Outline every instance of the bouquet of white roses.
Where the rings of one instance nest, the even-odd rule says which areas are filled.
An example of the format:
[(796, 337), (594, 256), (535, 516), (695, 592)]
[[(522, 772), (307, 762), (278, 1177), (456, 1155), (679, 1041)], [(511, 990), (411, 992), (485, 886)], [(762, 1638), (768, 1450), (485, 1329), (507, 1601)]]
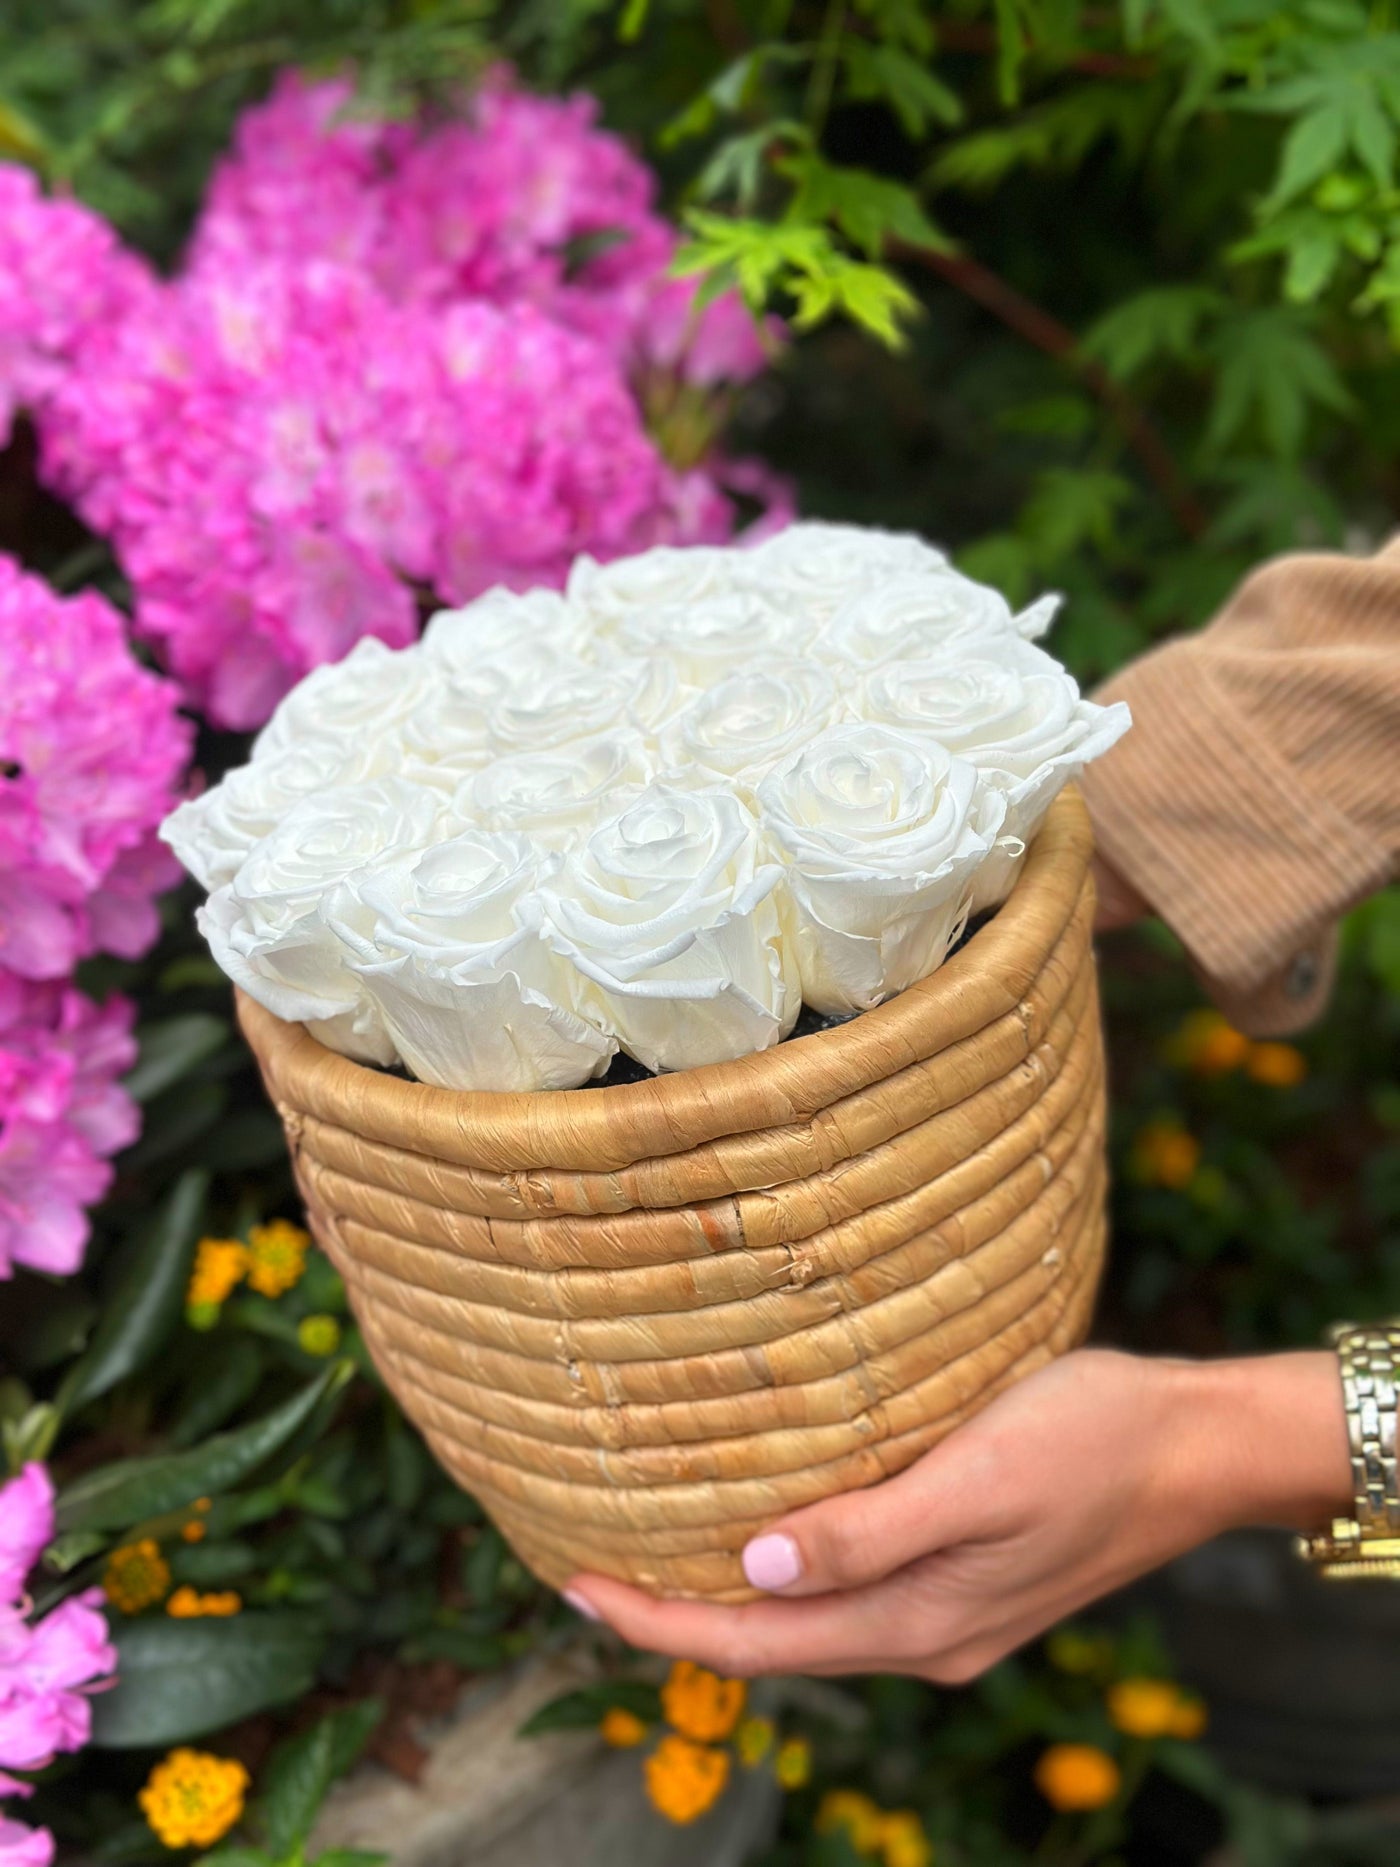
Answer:
[(1057, 790), (1128, 728), (1127, 708), (1086, 702), (1064, 668), (1032, 642), (1054, 616), (1053, 598), (1014, 616), (1001, 595), (954, 572), (943, 554), (911, 535), (801, 523), (752, 548), (661, 548), (605, 565), (578, 559), (565, 592), (499, 590), (432, 619), (417, 646), (393, 652), (371, 638), (291, 691), (255, 744), (251, 762), (173, 813), (161, 833), (210, 894), (200, 922), (219, 965), (256, 1001), (347, 1055), (454, 1089), (569, 1088), (605, 1071), (619, 1049), (656, 1071), (737, 1058), (781, 1041), (806, 1006), (833, 1016), (870, 1008), (938, 967), (973, 913), (1002, 900)]

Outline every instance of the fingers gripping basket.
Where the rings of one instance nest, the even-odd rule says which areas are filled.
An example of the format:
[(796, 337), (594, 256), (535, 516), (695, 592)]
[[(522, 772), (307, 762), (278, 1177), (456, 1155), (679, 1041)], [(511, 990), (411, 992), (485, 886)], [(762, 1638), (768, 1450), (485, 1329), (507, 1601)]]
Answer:
[(240, 1018), (283, 1120), (314, 1233), (343, 1275), (368, 1346), (388, 1383), (445, 1467), (481, 1500), (523, 1560), (555, 1585), (588, 1568), (661, 1592), (744, 1598), (738, 1553), (747, 1537), (785, 1510), (899, 1471), (999, 1390), (1081, 1339), (1104, 1250), (1103, 1064), (1091, 938), (1090, 830), (1082, 804), (1072, 792), (1057, 801), (1005, 906), (941, 970), (874, 1012), (743, 1060), (624, 1086), (533, 1094), (452, 1093), (348, 1062), (244, 998)]

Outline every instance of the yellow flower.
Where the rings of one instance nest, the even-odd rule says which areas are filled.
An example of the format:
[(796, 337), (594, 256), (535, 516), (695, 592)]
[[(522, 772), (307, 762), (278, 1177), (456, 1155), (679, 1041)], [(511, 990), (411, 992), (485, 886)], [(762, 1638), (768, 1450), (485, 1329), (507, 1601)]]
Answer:
[(283, 1219), (275, 1219), (265, 1224), (251, 1227), (248, 1236), (248, 1282), (254, 1290), (267, 1297), (276, 1297), (295, 1286), (303, 1274), (310, 1238), (306, 1231)]
[(1208, 1719), (1207, 1708), (1203, 1701), (1193, 1696), (1179, 1695), (1169, 1734), (1176, 1738), (1189, 1741), (1199, 1738), (1205, 1730)]
[(1295, 1087), (1307, 1077), (1307, 1064), (1303, 1054), (1294, 1046), (1279, 1042), (1267, 1042), (1252, 1045), (1245, 1065), (1247, 1073), (1255, 1082), (1271, 1087), (1280, 1088)]
[(768, 1754), (773, 1745), (775, 1733), (773, 1722), (770, 1718), (752, 1716), (742, 1720), (737, 1727), (734, 1736), (735, 1748), (741, 1762), (746, 1768), (753, 1768), (760, 1764)]
[(187, 1308), (198, 1312), (210, 1308), (217, 1310), (247, 1273), (249, 1260), (246, 1248), (237, 1240), (203, 1238), (198, 1243), (194, 1268), (189, 1283), (186, 1300)]
[(341, 1336), (340, 1326), (336, 1318), (328, 1314), (318, 1313), (303, 1318), (297, 1328), (298, 1343), (306, 1353), (320, 1357), (328, 1357), (334, 1354), (339, 1347)]
[(629, 1748), (638, 1746), (646, 1739), (647, 1727), (642, 1720), (623, 1707), (615, 1706), (608, 1709), (601, 1722), (600, 1731), (604, 1741), (612, 1747)]
[(166, 1848), (211, 1847), (233, 1827), (242, 1814), (250, 1775), (241, 1763), (188, 1748), (177, 1748), (153, 1769), (138, 1799), (149, 1825)]
[(155, 1540), (148, 1537), (116, 1549), (109, 1556), (103, 1578), (103, 1588), (108, 1601), (126, 1615), (136, 1614), (164, 1597), (170, 1585), (170, 1570)]
[(202, 1522), (196, 1519), (191, 1519), (182, 1526), (180, 1533), (182, 1540), (190, 1544), (195, 1544), (203, 1540), (207, 1534), (207, 1526)]
[(1202, 1010), (1187, 1016), (1168, 1045), (1168, 1058), (1198, 1075), (1207, 1077), (1222, 1075), (1235, 1070), (1245, 1063), (1251, 1052), (1250, 1040), (1232, 1026), (1217, 1010)]
[(811, 1777), (812, 1761), (810, 1744), (804, 1738), (791, 1738), (781, 1745), (774, 1760), (774, 1775), (780, 1786), (786, 1790), (796, 1790), (806, 1786)]
[(931, 1867), (935, 1855), (918, 1815), (911, 1810), (890, 1812), (883, 1817), (880, 1829), (879, 1848), (886, 1867)]
[(166, 1604), (167, 1613), (174, 1618), (225, 1617), (235, 1615), (241, 1611), (243, 1603), (240, 1595), (232, 1590), (200, 1594), (192, 1587), (185, 1585), (176, 1589)]
[(1169, 1734), (1181, 1699), (1178, 1688), (1170, 1682), (1143, 1677), (1132, 1677), (1119, 1681), (1109, 1688), (1106, 1698), (1110, 1719), (1116, 1728), (1129, 1736), (1151, 1739)]
[(1163, 1118), (1149, 1123), (1138, 1133), (1133, 1150), (1133, 1164), (1139, 1178), (1149, 1183), (1175, 1189), (1185, 1188), (1194, 1176), (1200, 1159), (1200, 1145), (1177, 1121)]
[(724, 1739), (733, 1730), (744, 1708), (746, 1689), (743, 1681), (723, 1678), (691, 1661), (676, 1661), (661, 1694), (663, 1712), (672, 1726), (688, 1738), (704, 1743)]
[(1118, 1793), (1122, 1775), (1114, 1759), (1097, 1747), (1080, 1744), (1057, 1744), (1045, 1750), (1035, 1767), (1034, 1780), (1041, 1793), (1058, 1811), (1094, 1811), (1110, 1803)]
[(869, 1797), (858, 1791), (845, 1789), (827, 1791), (820, 1803), (816, 1819), (816, 1830), (821, 1835), (843, 1830), (857, 1852), (865, 1853), (874, 1851), (881, 1843), (885, 1818), (883, 1812)]
[(666, 1818), (676, 1824), (688, 1824), (706, 1813), (720, 1797), (728, 1780), (731, 1760), (727, 1751), (694, 1742), (675, 1734), (667, 1734), (645, 1762), (646, 1787), (652, 1804)]

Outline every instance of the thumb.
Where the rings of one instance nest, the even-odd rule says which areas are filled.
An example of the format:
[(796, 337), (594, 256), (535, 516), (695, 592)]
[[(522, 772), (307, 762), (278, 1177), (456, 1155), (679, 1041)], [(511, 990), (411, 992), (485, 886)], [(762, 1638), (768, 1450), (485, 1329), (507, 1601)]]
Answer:
[(745, 1546), (741, 1557), (748, 1582), (760, 1590), (793, 1596), (852, 1590), (877, 1582), (922, 1557), (957, 1544), (998, 1534), (1005, 1528), (1005, 1511), (996, 1504), (997, 1488), (986, 1481), (985, 1462), (971, 1435), (962, 1445), (957, 1432), (902, 1473), (870, 1487), (833, 1497), (782, 1518)]

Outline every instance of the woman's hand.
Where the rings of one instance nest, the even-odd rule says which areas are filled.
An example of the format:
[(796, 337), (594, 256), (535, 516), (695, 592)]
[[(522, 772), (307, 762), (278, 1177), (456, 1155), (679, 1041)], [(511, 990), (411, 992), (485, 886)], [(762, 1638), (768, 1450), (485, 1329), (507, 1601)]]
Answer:
[(619, 1583), (589, 1574), (573, 1579), (566, 1598), (642, 1648), (697, 1660), (724, 1674), (901, 1672), (943, 1683), (964, 1682), (1066, 1615), (1227, 1527), (1263, 1521), (1312, 1528), (1350, 1507), (1350, 1471), (1336, 1359), (1326, 1352), (1213, 1363), (1150, 1360), (1085, 1349), (1064, 1357), (1016, 1385), (898, 1477), (791, 1513), (748, 1544), (743, 1556), (748, 1579), (774, 1597), (736, 1608), (654, 1599)]

